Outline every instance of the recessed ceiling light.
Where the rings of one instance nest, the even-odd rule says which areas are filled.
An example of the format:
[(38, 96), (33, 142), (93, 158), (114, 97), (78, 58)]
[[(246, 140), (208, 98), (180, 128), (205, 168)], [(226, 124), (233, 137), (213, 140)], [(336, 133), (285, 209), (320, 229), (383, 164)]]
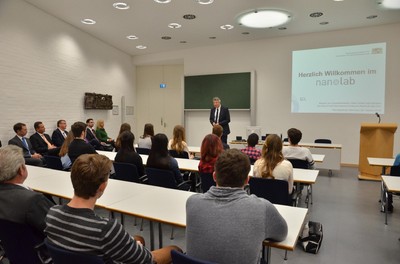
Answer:
[(216, 37), (209, 37), (209, 39), (216, 39)]
[(153, 0), (156, 2), (161, 4), (165, 4), (171, 2), (171, 0)]
[(115, 2), (114, 4), (113, 2), (113, 7), (117, 9), (124, 10), (129, 9), (130, 7), (127, 3), (123, 2)]
[(284, 24), (288, 22), (290, 18), (290, 14), (288, 12), (279, 10), (269, 10), (265, 9), (263, 10), (254, 10), (250, 12), (242, 13), (244, 14), (239, 15), (238, 20), (239, 24), (246, 27), (255, 28), (268, 28), (278, 26)]
[(242, 32), (243, 35), (249, 35), (251, 33), (247, 32)]
[(210, 4), (214, 2), (214, 0), (196, 0), (196, 3), (197, 1), (200, 5), (201, 4), (205, 5)]
[(182, 17), (185, 19), (191, 20), (196, 18), (197, 17), (193, 14), (186, 14)]
[(180, 41), (180, 43), (184, 44), (188, 42), (186, 41)]
[(225, 25), (220, 26), (221, 29), (226, 30), (230, 30), (234, 28), (234, 26), (227, 24)]
[(172, 38), (169, 36), (162, 36), (161, 39), (165, 40), (169, 40)]
[(170, 28), (175, 29), (180, 28), (183, 26), (181, 24), (175, 23), (171, 23), (167, 26)]
[(81, 21), (83, 24), (92, 25), (96, 23), (96, 21), (92, 19), (86, 18), (87, 19), (82, 19)]
[(390, 9), (400, 9), (400, 0), (383, 0), (381, 3), (383, 7)]
[(130, 40), (134, 40), (138, 39), (138, 37), (134, 35), (128, 35), (126, 38)]
[(321, 12), (313, 12), (315, 13), (311, 13), (309, 16), (314, 18), (319, 17), (320, 17), (324, 14)]
[(325, 21), (323, 22), (318, 23), (321, 25), (326, 25), (330, 23)]
[(332, 0), (336, 2), (341, 2), (345, 0)]
[(378, 17), (377, 15), (371, 15), (366, 17), (368, 19), (374, 19)]
[(135, 47), (138, 49), (146, 49), (147, 47), (143, 45), (139, 45)]

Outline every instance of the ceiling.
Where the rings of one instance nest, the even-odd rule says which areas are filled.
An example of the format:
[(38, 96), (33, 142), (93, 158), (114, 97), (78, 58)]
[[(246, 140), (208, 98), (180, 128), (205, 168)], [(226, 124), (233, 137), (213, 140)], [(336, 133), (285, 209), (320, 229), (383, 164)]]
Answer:
[[(160, 4), (152, 0), (24, 0), (29, 3), (89, 34), (131, 55), (139, 55), (197, 47), (244, 41), (270, 38), (291, 35), (351, 28), (364, 27), (400, 22), (400, 9), (390, 10), (382, 8), (376, 0), (346, 0), (342, 1), (324, 0), (215, 0), (211, 5), (199, 5), (196, 0), (174, 0), (166, 4)], [(261, 8), (268, 8), (286, 10), (291, 14), (291, 20), (283, 27), (287, 29), (270, 28), (266, 29), (251, 29), (239, 25), (236, 20), (237, 16), (242, 12)], [(118, 10), (113, 7), (113, 2), (125, 2), (131, 7), (126, 10)], [(86, 18), (91, 18), (97, 22), (93, 25), (86, 25), (80, 22)], [(179, 23), (183, 27), (176, 29), (172, 29), (167, 26), (171, 23)], [(230, 30), (222, 30), (219, 26), (228, 24), (235, 26)], [(182, 17), (186, 14), (193, 14), (197, 17), (192, 20), (187, 20)], [(323, 12), (322, 16), (315, 18), (309, 16), (314, 12)], [(135, 40), (126, 39), (127, 35), (134, 35), (139, 38)], [(142, 44), (148, 48), (140, 50), (135, 47)], [(164, 35), (172, 38), (167, 40), (161, 39)], [(367, 19), (368, 16), (378, 16), (373, 19)], [(329, 22), (322, 26), (320, 22)]]

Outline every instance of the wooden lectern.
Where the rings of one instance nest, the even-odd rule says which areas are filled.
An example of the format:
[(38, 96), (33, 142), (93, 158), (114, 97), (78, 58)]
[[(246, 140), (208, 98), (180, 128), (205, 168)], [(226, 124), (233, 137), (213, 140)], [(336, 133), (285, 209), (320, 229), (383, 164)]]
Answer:
[(375, 180), (380, 181), (382, 169), (379, 167), (374, 166), (370, 166), (368, 162), (367, 157), (385, 158), (393, 158), (394, 133), (397, 129), (397, 125), (394, 123), (386, 123), (382, 124), (372, 123), (362, 123), (360, 131), (360, 141), (359, 164), (359, 179), (370, 180)]

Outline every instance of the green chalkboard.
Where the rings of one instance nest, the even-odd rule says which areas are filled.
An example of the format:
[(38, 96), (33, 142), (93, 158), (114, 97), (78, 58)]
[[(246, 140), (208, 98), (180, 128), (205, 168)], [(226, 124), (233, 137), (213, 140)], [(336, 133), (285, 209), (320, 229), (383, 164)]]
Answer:
[(250, 72), (245, 72), (243, 73), (215, 74), (211, 75), (185, 76), (185, 80), (184, 89), (185, 93), (184, 95), (185, 101), (184, 109), (208, 109), (212, 108), (212, 97), (219, 97), (223, 105), (231, 109), (250, 109), (251, 74)]

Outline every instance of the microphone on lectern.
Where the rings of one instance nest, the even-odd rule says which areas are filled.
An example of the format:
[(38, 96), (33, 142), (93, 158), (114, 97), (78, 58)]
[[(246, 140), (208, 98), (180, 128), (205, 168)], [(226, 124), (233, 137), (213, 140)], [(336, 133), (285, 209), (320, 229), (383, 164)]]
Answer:
[(376, 112), (375, 114), (378, 118), (378, 123), (382, 122), (381, 121), (381, 118), (379, 114), (379, 113)]

